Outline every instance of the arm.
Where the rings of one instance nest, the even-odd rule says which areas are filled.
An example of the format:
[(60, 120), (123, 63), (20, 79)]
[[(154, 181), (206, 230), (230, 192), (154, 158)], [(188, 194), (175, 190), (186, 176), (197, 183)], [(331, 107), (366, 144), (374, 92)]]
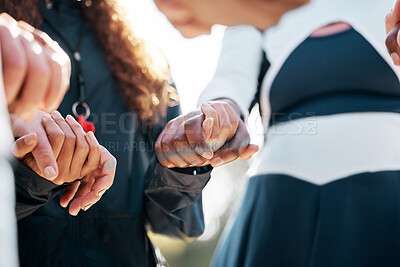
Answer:
[[(263, 57), (261, 42), (262, 36), (257, 30), (249, 26), (229, 27), (225, 33), (220, 58), (214, 77), (207, 87), (202, 93), (197, 104), (202, 108), (179, 117), (169, 122), (157, 141), (156, 146), (157, 155), (161, 164), (169, 168), (175, 167), (198, 166), (205, 163), (217, 167), (237, 159), (248, 159), (258, 150), (258, 146), (250, 145), (250, 137), (243, 119), (247, 116), (249, 108), (257, 92), (260, 68)], [(191, 153), (191, 148), (201, 156)], [(176, 151), (180, 155), (172, 157)], [(169, 132), (168, 136), (165, 132)]]
[[(204, 230), (204, 222), (202, 208), (202, 190), (205, 186), (210, 178), (211, 166), (184, 168), (177, 168), (169, 169), (163, 166), (159, 163), (157, 158), (154, 158), (145, 176), (145, 194), (144, 209), (147, 222), (150, 228), (153, 232), (160, 233), (179, 238), (199, 236)], [(168, 107), (167, 120), (170, 120), (178, 116), (181, 112), (179, 106)], [(162, 130), (162, 126), (153, 130), (153, 137), (155, 141)]]
[(145, 211), (146, 217), (152, 231), (170, 236), (179, 238), (190, 237), (196, 237), (202, 234), (204, 230), (204, 221), (202, 207), (202, 190), (210, 179), (211, 167), (207, 166), (198, 168), (177, 169), (169, 169), (164, 167), (155, 160), (150, 167), (148, 175), (152, 177), (145, 190)]
[(205, 89), (201, 94), (198, 101), (198, 106), (201, 106), (205, 102), (224, 98), (228, 98), (235, 102), (239, 107), (241, 112), (245, 117), (248, 113), (248, 109), (257, 91), (258, 81), (258, 76), (263, 54), (262, 51), (262, 34), (254, 28), (250, 26), (237, 26), (233, 27), (228, 27), (225, 33), (219, 60), (216, 71), (213, 78)]

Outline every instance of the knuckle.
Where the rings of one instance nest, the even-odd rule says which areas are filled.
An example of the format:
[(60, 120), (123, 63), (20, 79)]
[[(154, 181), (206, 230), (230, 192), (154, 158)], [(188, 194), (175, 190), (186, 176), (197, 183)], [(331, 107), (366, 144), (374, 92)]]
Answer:
[(35, 76), (39, 79), (45, 80), (49, 80), (51, 76), (51, 72), (50, 67), (46, 64), (37, 64), (33, 70), (32, 70), (35, 74)]
[(76, 136), (72, 133), (66, 133), (65, 136), (65, 142), (69, 144), (75, 144), (76, 140)]
[(179, 134), (175, 136), (174, 140), (174, 144), (177, 143), (184, 143), (186, 142), (186, 138), (183, 134)]
[(117, 160), (114, 156), (110, 154), (111, 155), (110, 159), (114, 166), (118, 165), (117, 164)]
[(231, 125), (230, 121), (226, 120), (224, 120), (221, 124), (221, 126), (220, 124), (222, 130), (227, 131), (229, 131), (231, 127)]
[(163, 139), (161, 143), (161, 146), (162, 150), (169, 150), (170, 148), (170, 143), (167, 141), (169, 140)]
[(189, 120), (184, 123), (184, 130), (186, 134), (194, 134), (196, 131), (197, 126), (200, 126), (197, 124), (199, 124), (197, 120), (192, 120), (194, 119), (190, 120)]
[(56, 131), (52, 133), (51, 133), (49, 137), (50, 138), (54, 140), (55, 142), (60, 143), (64, 142), (65, 138), (65, 134), (61, 131)]
[(155, 151), (159, 153), (160, 152), (162, 151), (161, 144), (160, 142), (157, 142), (155, 146)]
[(231, 152), (235, 159), (239, 157), (241, 153), (240, 154), (241, 150), (240, 152), (240, 147), (234, 147), (236, 148), (232, 148), (231, 151)]
[(173, 141), (173, 146), (176, 150), (180, 150), (186, 147), (184, 142), (181, 140), (177, 140), (177, 139)]
[(87, 155), (90, 151), (90, 149), (89, 145), (85, 142), (79, 142), (78, 140), (77, 144), (77, 148), (79, 152), (79, 153)]
[(47, 160), (51, 158), (52, 158), (53, 154), (51, 152), (43, 151), (44, 152), (39, 152), (36, 157), (37, 157), (38, 160)]
[(28, 68), (26, 60), (25, 60), (21, 57), (17, 55), (12, 57), (8, 60), (7, 64), (4, 65), (4, 67), (6, 71), (14, 73), (14, 75), (19, 76), (17, 77), (21, 76), (24, 77), (26, 73)]
[(49, 59), (51, 66), (51, 67), (54, 71), (56, 73), (61, 73), (63, 69), (63, 63), (58, 60), (56, 60), (58, 59), (50, 56)]
[(385, 42), (386, 47), (390, 50), (390, 51), (395, 49), (397, 45), (396, 35), (392, 32), (391, 32), (386, 39)]

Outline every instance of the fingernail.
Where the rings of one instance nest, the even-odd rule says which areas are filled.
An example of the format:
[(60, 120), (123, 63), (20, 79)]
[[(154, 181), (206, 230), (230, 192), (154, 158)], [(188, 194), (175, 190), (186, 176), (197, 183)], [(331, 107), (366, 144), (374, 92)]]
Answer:
[(80, 211), (79, 209), (78, 211), (76, 211), (73, 215), (73, 216), (77, 216)]
[(49, 166), (44, 169), (44, 173), (46, 177), (46, 178), (51, 179), (52, 179), (56, 178), (57, 174), (55, 170), (52, 166)]
[(92, 207), (94, 203), (89, 203), (91, 204), (87, 204), (83, 210), (86, 211), (91, 208), (91, 205)]
[(87, 134), (88, 138), (92, 141), (95, 141), (95, 137), (93, 132), (91, 131), (90, 130)]
[(34, 142), (34, 138), (35, 140), (36, 135), (37, 134), (33, 133), (29, 135), (24, 139), (25, 144), (29, 146), (33, 144)]
[(65, 208), (69, 205), (65, 204), (60, 203), (60, 205), (64, 208)]
[(221, 166), (222, 164), (223, 166), (223, 162), (221, 158), (213, 158), (211, 162), (212, 166), (217, 167)]
[(209, 151), (208, 152), (204, 152), (202, 155), (203, 157), (207, 159), (211, 159), (213, 156), (213, 152)]
[(105, 193), (107, 189), (104, 189), (100, 190), (97, 194), (97, 196), (102, 197), (104, 193)]
[(56, 110), (52, 112), (52, 116), (58, 117), (62, 117), (61, 113), (58, 111)]
[(44, 113), (43, 116), (43, 118), (50, 119), (51, 118), (50, 114), (46, 113)]
[(71, 115), (67, 115), (66, 118), (68, 120), (69, 120), (73, 121), (74, 119)]
[(393, 62), (395, 65), (399, 65), (400, 61), (400, 59), (399, 55), (395, 52), (393, 52), (392, 54), (391, 52), (391, 57)]

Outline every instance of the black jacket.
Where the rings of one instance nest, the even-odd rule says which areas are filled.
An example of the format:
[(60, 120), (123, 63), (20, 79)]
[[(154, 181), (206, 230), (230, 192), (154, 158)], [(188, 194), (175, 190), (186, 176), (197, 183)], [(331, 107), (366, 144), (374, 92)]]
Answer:
[[(148, 127), (141, 126), (134, 113), (128, 110), (107, 66), (106, 60), (93, 32), (84, 21), (79, 2), (68, 0), (55, 0), (52, 9), (46, 9), (42, 3), (41, 10), (46, 19), (66, 37), (72, 45), (76, 45), (79, 33), (83, 29), (83, 38), (78, 48), (82, 57), (82, 71), (86, 81), (86, 99), (92, 111), (92, 119), (96, 126), (96, 138), (116, 157), (118, 164), (114, 184), (104, 195), (101, 200), (86, 212), (81, 211), (77, 217), (70, 216), (67, 209), (63, 209), (59, 204), (60, 194), (63, 188), (43, 179), (18, 162), (15, 171), (17, 195), (17, 207), (20, 262), (23, 266), (154, 266), (153, 251), (144, 226), (148, 224), (153, 231), (181, 238), (185, 236), (195, 237), (201, 234), (204, 228), (201, 193), (210, 176), (210, 167), (196, 168), (197, 175), (193, 174), (194, 169), (166, 169), (156, 161), (153, 144), (164, 125), (156, 125), (150, 132)], [(78, 91), (76, 66), (72, 65), (71, 87), (59, 109), (64, 116), (71, 113), (71, 107), (78, 98)], [(41, 28), (55, 40), (72, 56), (60, 38), (45, 22)], [(180, 111), (179, 106), (169, 108), (167, 117), (163, 123), (178, 115)]]

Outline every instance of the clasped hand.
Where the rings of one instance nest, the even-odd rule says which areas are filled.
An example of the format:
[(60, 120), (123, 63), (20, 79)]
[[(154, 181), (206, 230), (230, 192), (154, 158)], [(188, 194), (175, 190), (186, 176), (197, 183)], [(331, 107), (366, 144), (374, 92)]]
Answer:
[(69, 208), (70, 214), (76, 216), (81, 209), (86, 211), (102, 197), (106, 190), (110, 188), (113, 182), (116, 168), (116, 159), (103, 147), (98, 142), (92, 132), (86, 134), (73, 117), (68, 115), (65, 120), (57, 110), (50, 115), (44, 112), (39, 111), (31, 122), (26, 122), (15, 115), (11, 115), (11, 123), (14, 136), (19, 137), (13, 146), (13, 154), (26, 166), (43, 178), (48, 180), (57, 185), (65, 185), (64, 189), (60, 202), (61, 206), (66, 207), (73, 198)]
[(250, 144), (250, 137), (244, 122), (240, 117), (240, 112), (238, 106), (231, 100), (225, 99), (217, 101), (211, 101), (203, 104), (200, 109), (178, 117), (168, 123), (163, 131), (157, 139), (155, 147), (157, 156), (160, 163), (167, 168), (172, 168), (176, 167), (181, 168), (210, 165), (217, 167), (238, 159), (250, 159), (258, 150), (258, 146)]

